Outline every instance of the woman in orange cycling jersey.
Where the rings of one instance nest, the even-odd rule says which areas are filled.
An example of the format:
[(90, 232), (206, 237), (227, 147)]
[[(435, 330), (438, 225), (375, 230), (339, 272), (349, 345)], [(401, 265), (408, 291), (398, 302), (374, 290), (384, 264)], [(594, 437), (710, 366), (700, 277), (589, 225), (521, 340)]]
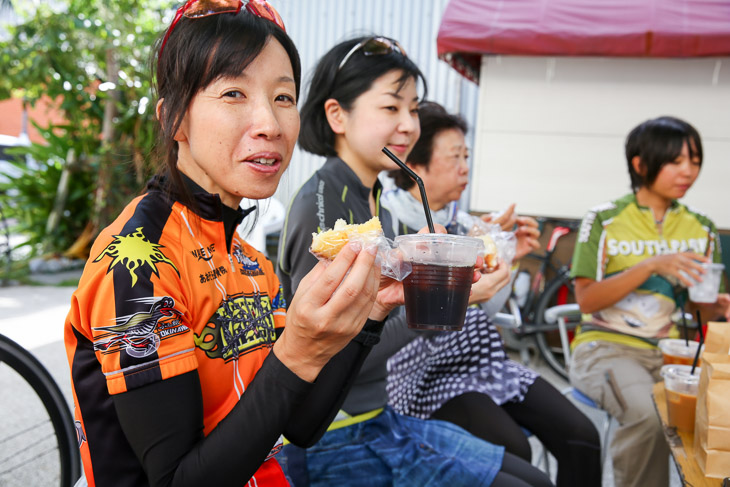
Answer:
[[(290, 161), (299, 130), (300, 60), (279, 16), (264, 0), (191, 0), (182, 6), (158, 44), (155, 59), (162, 156), (160, 172), (96, 239), (65, 324), (65, 341), (71, 369), (76, 422), (86, 479), (89, 485), (167, 486), (288, 485), (275, 457), (283, 436), (304, 447), (316, 442), (339, 408), (357, 371), (382, 329), (382, 321), (370, 315), (378, 296), (380, 273), (374, 254), (352, 243), (328, 266), (319, 264), (303, 279), (303, 286), (287, 307), (271, 262), (237, 235), (235, 227), (255, 209), (239, 210), (241, 198), (262, 199), (272, 195)], [(389, 296), (398, 295), (399, 285), (385, 284)]]

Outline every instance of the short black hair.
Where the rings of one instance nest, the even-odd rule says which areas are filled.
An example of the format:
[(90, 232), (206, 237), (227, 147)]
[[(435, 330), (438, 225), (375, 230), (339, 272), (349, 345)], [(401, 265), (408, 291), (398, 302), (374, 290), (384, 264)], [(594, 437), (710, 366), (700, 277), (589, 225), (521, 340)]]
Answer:
[(380, 55), (365, 56), (360, 50), (355, 52), (339, 70), (339, 66), (343, 59), (354, 46), (367, 39), (380, 36), (373, 35), (354, 38), (341, 42), (329, 50), (319, 61), (311, 78), (308, 95), (301, 109), (301, 124), (299, 142), (301, 148), (313, 154), (323, 156), (336, 156), (335, 143), (335, 135), (327, 121), (324, 105), (328, 99), (335, 99), (345, 111), (349, 111), (358, 97), (371, 88), (374, 82), (382, 76), (392, 71), (398, 71), (402, 73), (399, 79), (400, 89), (409, 79), (422, 80), (425, 98), (427, 89), (425, 77), (415, 63), (402, 53), (393, 51)]
[(170, 34), (163, 50), (164, 31), (159, 37), (150, 63), (158, 99), (164, 99), (160, 115), (159, 139), (158, 148), (160, 152), (158, 172), (169, 176), (173, 191), (188, 205), (194, 205), (192, 198), (182, 180), (177, 166), (178, 144), (174, 137), (195, 95), (221, 77), (238, 76), (262, 51), (270, 40), (275, 39), (283, 46), (292, 64), (297, 99), (300, 91), (301, 77), (301, 65), (298, 52), (291, 38), (273, 22), (259, 17), (242, 8), (238, 14), (225, 13), (194, 19), (182, 17)]
[[(433, 154), (434, 140), (442, 131), (453, 129), (460, 130), (463, 134), (467, 134), (467, 123), (461, 116), (448, 113), (444, 107), (435, 102), (427, 101), (419, 104), (419, 118), (421, 130), (420, 136), (407, 158), (407, 162), (416, 166), (424, 166), (428, 168)], [(414, 182), (402, 168), (389, 171), (389, 176), (393, 178), (396, 185), (401, 188), (407, 190), (414, 186)]]
[[(625, 151), (633, 192), (642, 187), (652, 185), (664, 165), (675, 160), (681, 153), (683, 145), (686, 141), (691, 158), (699, 158), (701, 166), (703, 158), (703, 150), (700, 136), (697, 130), (690, 124), (680, 119), (669, 116), (664, 116), (648, 120), (635, 127), (628, 135), (625, 144)], [(643, 176), (636, 171), (632, 163), (633, 157), (639, 157), (645, 173)]]

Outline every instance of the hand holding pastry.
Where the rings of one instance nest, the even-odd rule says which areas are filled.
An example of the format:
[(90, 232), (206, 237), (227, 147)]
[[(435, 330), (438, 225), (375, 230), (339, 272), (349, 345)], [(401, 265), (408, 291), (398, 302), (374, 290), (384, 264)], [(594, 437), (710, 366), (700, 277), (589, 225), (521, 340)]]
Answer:
[(375, 253), (363, 248), (357, 241), (342, 247), (337, 257), (331, 263), (320, 262), (303, 278), (287, 311), (286, 328), (274, 346), (275, 355), (291, 370), (304, 380), (314, 381), (322, 367), (357, 335), (371, 312), (377, 293), (380, 280), (380, 266), (375, 263)]
[(478, 282), (472, 284), (471, 293), (469, 299), (469, 304), (481, 303), (489, 300), (506, 285), (510, 283), (510, 268), (503, 262), (498, 260), (495, 269), (489, 274), (482, 275)]

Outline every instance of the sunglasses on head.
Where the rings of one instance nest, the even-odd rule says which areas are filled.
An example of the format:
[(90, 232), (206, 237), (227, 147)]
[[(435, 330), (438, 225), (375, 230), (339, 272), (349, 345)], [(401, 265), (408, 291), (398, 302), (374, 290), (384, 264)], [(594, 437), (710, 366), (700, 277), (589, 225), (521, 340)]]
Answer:
[[(238, 14), (245, 3), (241, 0), (188, 0), (185, 4), (178, 8), (174, 18), (164, 37), (160, 50), (160, 56), (173, 30), (182, 17), (190, 19), (196, 19), (224, 13), (229, 13)], [(284, 31), (286, 31), (284, 24), (280, 16), (276, 10), (264, 0), (246, 0), (245, 5), (247, 11), (256, 16), (271, 21)]]
[(395, 51), (407, 58), (407, 55), (405, 51), (397, 41), (384, 37), (379, 36), (366, 39), (357, 44), (344, 56), (337, 69), (338, 73), (357, 50), (361, 50), (365, 56), (384, 55)]

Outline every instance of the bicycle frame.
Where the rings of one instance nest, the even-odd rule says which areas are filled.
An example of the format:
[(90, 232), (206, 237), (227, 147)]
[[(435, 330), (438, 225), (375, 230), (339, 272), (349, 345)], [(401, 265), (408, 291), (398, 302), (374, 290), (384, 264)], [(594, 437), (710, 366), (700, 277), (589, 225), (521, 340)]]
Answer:
[(528, 257), (542, 261), (537, 272), (533, 278), (525, 304), (520, 310), (521, 315), (526, 317), (532, 322), (536, 304), (540, 295), (543, 291), (546, 283), (545, 278), (548, 268), (558, 276), (568, 268), (564, 265), (559, 267), (554, 264), (552, 259), (560, 239), (576, 230), (579, 224), (559, 220), (545, 219), (541, 221), (541, 226), (549, 222), (563, 223), (563, 225), (558, 225), (553, 229), (544, 254), (540, 255), (532, 253), (527, 255)]

